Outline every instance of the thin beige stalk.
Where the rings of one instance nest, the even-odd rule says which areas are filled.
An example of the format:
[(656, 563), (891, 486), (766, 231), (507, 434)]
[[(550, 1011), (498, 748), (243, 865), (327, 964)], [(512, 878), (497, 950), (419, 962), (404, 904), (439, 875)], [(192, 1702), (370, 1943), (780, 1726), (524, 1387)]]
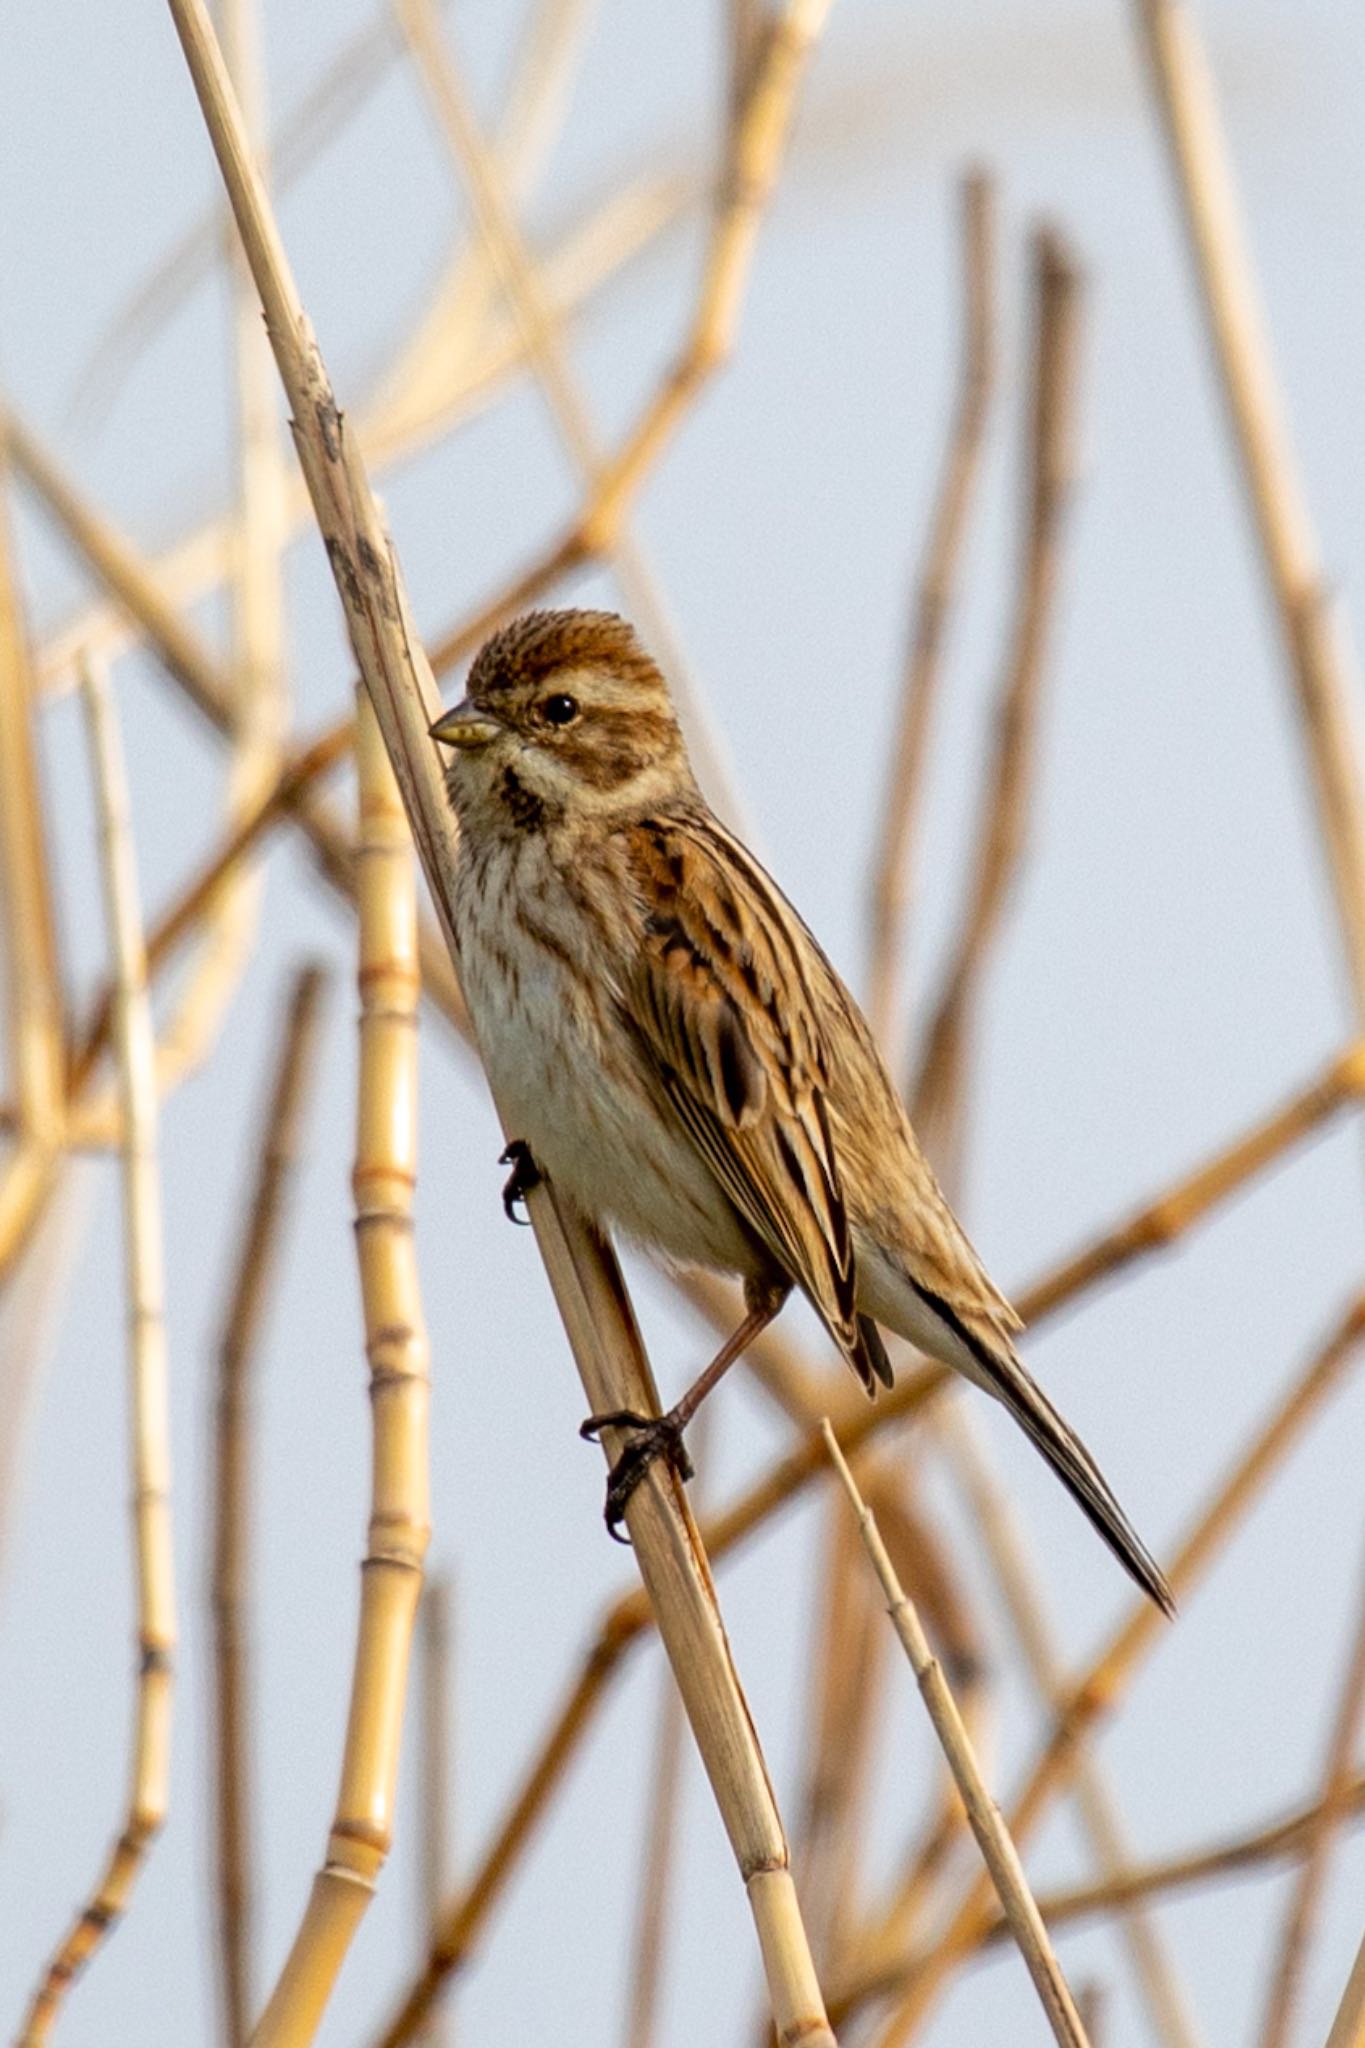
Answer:
[(914, 842), (921, 811), (929, 735), (941, 677), (948, 630), (956, 601), (998, 362), (996, 264), (997, 208), (995, 184), (988, 171), (975, 167), (961, 180), (962, 300), (958, 389), (916, 588), (892, 754), (869, 900), (869, 956), (867, 1014), (882, 1050), (898, 1068), (897, 1023), (903, 1008), (900, 990), (906, 919), (915, 894)]
[[(454, 1607), (452, 1583), (448, 1575), (432, 1575), (427, 1578), (419, 1611), (421, 1667), (421, 1767), (420, 1892), (424, 1910), (423, 1949), (434, 1937), (453, 1879), (453, 1772), (451, 1750), (454, 1707)], [(431, 2048), (448, 2048), (454, 2034), (449, 2004), (443, 2003), (431, 2012), (419, 2038)]]
[(150, 1844), (164, 1822), (168, 1799), (175, 1623), (161, 1197), (157, 1150), (157, 1109), (152, 1032), (126, 777), (107, 675), (92, 663), (81, 680), (95, 770), (106, 918), (117, 986), (116, 1029), (124, 1134), (121, 1158), (125, 1220), (125, 1277), (129, 1350), (133, 1529), (136, 1575), (138, 1670), (130, 1788), (123, 1827), (94, 1893), (43, 1974), (20, 2036), (26, 2048), (47, 2040), (66, 1988), (126, 1908)]
[[(229, 675), (230, 753), (224, 808), (228, 826), (250, 812), (277, 775), (285, 728), (283, 555), (286, 527), (282, 457), (273, 371), (251, 284), (239, 262), (233, 266), (232, 331), (238, 418), (238, 503), (232, 552), (232, 652)], [(254, 862), (237, 864), (207, 902), (196, 933), (194, 960), (158, 1033), (158, 1082), (163, 1095), (190, 1075), (209, 1054), (247, 964), (256, 932), (262, 882)], [(254, 147), (264, 151), (264, 84), (256, 19), (257, 0), (219, 0), (229, 61), (245, 106)]]
[(1354, 703), (1360, 685), (1346, 660), (1289, 435), (1209, 64), (1193, 18), (1182, 0), (1135, 0), (1135, 19), (1163, 125), (1208, 330), (1269, 587), (1276, 603), (1302, 721), (1358, 1018), (1365, 1018), (1365, 811)]
[(1354, 1773), (1354, 1759), (1365, 1713), (1365, 1600), (1362, 1596), (1328, 1744), (1318, 1804), (1284, 1916), (1260, 2038), (1261, 2048), (1285, 2048), (1289, 2041), (1316, 1918), (1324, 1904), (1331, 1857), (1348, 1804)]
[(934, 1656), (913, 1603), (906, 1597), (871, 1513), (860, 1496), (855, 1479), (827, 1420), (823, 1425), (826, 1448), (854, 1508), (863, 1542), (884, 1592), (893, 1626), (913, 1669), (931, 1721), (962, 1798), (970, 1826), (1053, 2033), (1062, 2048), (1085, 2048), (1086, 2038), (1076, 2007), (1052, 1947), (1014, 1844), (980, 1772), (973, 1746), (941, 1666)]
[(299, 1151), (326, 979), (322, 968), (309, 964), (294, 979), (256, 1149), (256, 1170), (219, 1341), (214, 1444), (213, 1540), (209, 1590), (213, 1627), (211, 1709), (213, 1722), (212, 1769), (217, 1841), (217, 1919), (221, 2036), (230, 2048), (243, 2048), (254, 2009), (252, 1964), (254, 1915), (249, 1688), (249, 1558), (253, 1367), (276, 1268), (289, 1181)]
[(61, 1139), (65, 1110), (63, 997), (51, 896), (51, 878), (34, 723), (35, 695), (19, 586), (12, 559), (6, 467), (0, 462), (0, 952), (4, 960), (7, 1067), (22, 1132), (42, 1149), (55, 1148)]
[(1365, 2048), (1365, 1936), (1363, 1936), (1338, 2009), (1324, 2048)]
[[(580, 490), (591, 496), (608, 460), (561, 339), (555, 313), (498, 172), (496, 156), (479, 123), (461, 75), (444, 41), (434, 0), (390, 0), (472, 206), (487, 257), (518, 328), (528, 360), (542, 388), (559, 437), (574, 466)], [(624, 512), (605, 550), (629, 611), (668, 676), (701, 783), (722, 815), (736, 826), (743, 820), (729, 766), (687, 667), (650, 562)]]
[(1031, 795), (1042, 682), (1059, 585), (1062, 531), (1075, 476), (1082, 299), (1082, 275), (1060, 233), (1044, 225), (1032, 238), (1034, 318), (1033, 364), (1025, 472), (1025, 512), (1016, 619), (996, 719), (994, 753), (982, 809), (983, 824), (962, 924), (906, 1095), (917, 1131), (936, 1167), (954, 1181), (962, 1140), (965, 1070), (977, 988), (1022, 857)]
[[(1015, 1637), (1043, 1704), (1055, 1715), (1062, 1707), (1067, 1687), (1062, 1653), (1048, 1608), (1045, 1585), (1006, 1495), (993, 1472), (973, 1418), (959, 1399), (948, 1399), (937, 1412), (938, 1423), (1005, 1600)], [(1190, 2003), (1156, 1923), (1136, 1905), (1123, 1914), (1119, 1931), (1131, 1957), (1135, 1980), (1156, 2039), (1181, 2048), (1198, 2048), (1199, 2032)], [(1120, 1811), (1096, 1748), (1087, 1742), (1078, 1746), (1075, 1785), (1077, 1809), (1102, 1881), (1120, 1881), (1134, 1864)]]
[[(96, 342), (77, 381), (76, 409), (94, 423), (102, 419), (114, 402), (130, 369), (199, 284), (212, 273), (223, 248), (226, 208), (221, 201), (201, 212), (114, 314)], [(279, 191), (287, 191), (382, 82), (398, 53), (385, 8), (338, 48), (316, 79), (278, 122), (266, 150)]]
[[(411, 625), (397, 562), (297, 295), (202, 0), (171, 0), (171, 8), (258, 287), (293, 417), (296, 442), (347, 618), (352, 644), (389, 753), (448, 940), (454, 936), (448, 894), (454, 867), (454, 826), (427, 728), (438, 702), (431, 673)], [(781, 1823), (723, 1630), (708, 1569), (676, 1477), (654, 1467), (634, 1496), (627, 1517), (632, 1541), (753, 1909), (780, 2042), (832, 2042), (792, 1886)], [(592, 1411), (652, 1407), (656, 1396), (616, 1264), (608, 1250), (545, 1186), (530, 1196), (531, 1217)], [(354, 1918), (335, 1900), (339, 1939), (302, 1971), (287, 1972), (279, 1993), (282, 2027), (262, 2032), (261, 2042), (309, 2039)], [(806, 6), (773, 33), (767, 88), (761, 76), (750, 99), (775, 139), (765, 165), (771, 180), (805, 41), (796, 31), (818, 25), (819, 10)], [(717, 283), (737, 284), (729, 240)], [(606, 1456), (619, 1453), (619, 1432), (607, 1431)], [(406, 2030), (425, 2016), (406, 2010), (399, 2025)], [(742, 235), (748, 193), (736, 200)]]
[(1017, 1304), (1026, 1321), (1033, 1325), (1134, 1261), (1173, 1244), (1220, 1204), (1342, 1109), (1365, 1096), (1365, 1042), (1352, 1044), (1296, 1094), (1133, 1213), (1125, 1222), (1106, 1231), (1018, 1293)]
[[(1169, 1583), (1177, 1597), (1187, 1594), (1225, 1546), (1314, 1414), (1341, 1384), (1365, 1337), (1365, 1298), (1354, 1300), (1194, 1519), (1168, 1570)], [(1111, 1714), (1163, 1625), (1157, 1610), (1145, 1601), (1136, 1606), (1085, 1672), (1068, 1686), (1050, 1732), (1006, 1818), (1016, 1844), (1024, 1841), (1057, 1793), (1069, 1782), (1081, 1738), (1102, 1715)], [(879, 2040), (880, 2048), (900, 2048), (924, 2019), (953, 1970), (977, 1946), (988, 1923), (988, 1887), (979, 1882), (971, 1887), (928, 1952), (873, 1963), (834, 2003), (841, 2013), (871, 1994), (898, 1986), (900, 2001)]]
[[(1051, 1927), (1124, 1909), (1143, 1901), (1156, 1901), (1183, 1890), (1248, 1874), (1274, 1863), (1296, 1861), (1302, 1856), (1322, 1813), (1324, 1801), (1316, 1799), (1285, 1816), (1174, 1857), (1132, 1867), (1112, 1879), (1040, 1894), (1038, 1906)], [(1365, 1815), (1365, 1774), (1356, 1774), (1349, 1784), (1340, 1817), (1353, 1822)], [(996, 1925), (984, 1939), (997, 1941), (1004, 1930)]]
[(354, 1932), (368, 1904), (390, 1848), (409, 1657), (429, 1533), (428, 1429), (429, 1371), (413, 1232), (417, 1131), (417, 1030), (416, 883), (411, 840), (400, 794), (371, 705), (361, 697), (357, 719), (360, 1050), (354, 1172), (355, 1223), (373, 1420), (372, 1493), (352, 1685), (339, 1791), (325, 1858), (282, 1973), (251, 2039), (257, 2048), (292, 2048), (313, 2038)]
[(658, 2037), (670, 1892), (677, 1842), (685, 1724), (681, 1699), (670, 1669), (661, 1670), (651, 1777), (649, 1813), (628, 1980), (623, 2048), (651, 2048)]

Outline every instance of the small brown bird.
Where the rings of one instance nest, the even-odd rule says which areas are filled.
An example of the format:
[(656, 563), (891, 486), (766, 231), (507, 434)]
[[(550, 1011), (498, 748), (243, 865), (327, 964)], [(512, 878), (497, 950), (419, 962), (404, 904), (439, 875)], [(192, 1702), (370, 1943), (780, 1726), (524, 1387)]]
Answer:
[(1011, 1340), (1020, 1320), (987, 1276), (938, 1187), (860, 1011), (804, 923), (751, 854), (715, 819), (696, 785), (664, 678), (625, 621), (609, 612), (566, 610), (529, 613), (489, 639), (471, 667), (466, 698), (431, 729), (453, 752), (446, 783), (462, 832), (454, 902), (463, 986), (485, 1061), (518, 1142), (508, 1204), (542, 1169), (583, 1214), (675, 1259), (740, 1275), (749, 1313), (709, 1366), (666, 1417), (591, 1417), (585, 1432), (618, 1421), (634, 1432), (608, 1480), (607, 1523), (613, 1529), (650, 1458), (664, 1453), (686, 1472), (680, 1434), (704, 1397), (799, 1285), (869, 1393), (892, 1378), (879, 1323), (984, 1387), (1021, 1423), (1134, 1579), (1168, 1613), (1172, 1595), (1092, 1458), (1024, 1368)]

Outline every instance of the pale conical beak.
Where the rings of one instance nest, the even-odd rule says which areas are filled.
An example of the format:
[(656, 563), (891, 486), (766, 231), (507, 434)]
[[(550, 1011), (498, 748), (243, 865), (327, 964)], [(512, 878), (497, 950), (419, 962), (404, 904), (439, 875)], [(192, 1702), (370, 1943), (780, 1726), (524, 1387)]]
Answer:
[(429, 727), (430, 736), (439, 743), (463, 749), (476, 749), (491, 743), (503, 729), (500, 723), (483, 709), (466, 697)]

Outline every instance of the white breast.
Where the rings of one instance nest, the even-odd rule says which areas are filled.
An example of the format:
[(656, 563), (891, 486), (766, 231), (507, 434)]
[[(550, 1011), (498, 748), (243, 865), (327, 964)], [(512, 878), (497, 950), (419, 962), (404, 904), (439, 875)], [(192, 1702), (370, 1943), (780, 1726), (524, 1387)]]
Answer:
[(462, 982), (486, 1067), (511, 1137), (526, 1141), (538, 1165), (583, 1213), (681, 1261), (741, 1272), (755, 1269), (754, 1253), (714, 1175), (685, 1135), (661, 1117), (646, 1089), (633, 1041), (619, 1019), (619, 985), (611, 962), (537, 841), (463, 864), (455, 900)]

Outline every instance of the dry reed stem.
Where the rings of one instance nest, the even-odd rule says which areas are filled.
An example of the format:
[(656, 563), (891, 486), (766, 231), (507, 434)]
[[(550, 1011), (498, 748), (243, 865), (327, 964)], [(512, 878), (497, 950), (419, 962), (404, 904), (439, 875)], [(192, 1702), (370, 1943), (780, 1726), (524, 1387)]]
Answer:
[(892, 1623), (912, 1667), (933, 1726), (960, 1793), (972, 1831), (1056, 2040), (1066, 2048), (1085, 2048), (1086, 2039), (1079, 2016), (1030, 1889), (1016, 1849), (981, 1774), (969, 1736), (939, 1662), (933, 1654), (914, 1605), (904, 1593), (871, 1512), (861, 1498), (856, 1481), (827, 1420), (822, 1426), (826, 1447), (856, 1515), (864, 1546), (885, 1594)]
[[(424, 1944), (433, 1938), (453, 1880), (452, 1847), (453, 1777), (451, 1754), (454, 1696), (452, 1669), (454, 1646), (452, 1583), (448, 1575), (428, 1576), (419, 1609), (421, 1660), (421, 1766), (420, 1893), (424, 1910)], [(420, 2037), (431, 2048), (448, 2048), (453, 2035), (449, 2005), (441, 2004), (430, 2014)]]
[[(374, 465), (389, 468), (423, 451), (495, 400), (510, 380), (525, 369), (525, 354), (511, 318), (495, 318), (486, 336), (476, 336), (464, 353), (452, 350), (444, 317), (422, 348), (402, 357), (383, 403), (361, 410), (355, 430)], [(558, 327), (564, 325), (697, 202), (698, 180), (679, 174), (646, 175), (575, 219), (539, 261)], [(229, 576), (234, 525), (218, 514), (149, 562), (148, 570), (165, 598), (183, 608), (217, 589)], [(124, 611), (101, 596), (69, 616), (44, 643), (37, 656), (38, 683), (43, 695), (59, 695), (69, 686), (78, 652), (90, 645), (112, 657), (138, 638)], [(286, 501), (290, 537), (313, 517), (303, 483), (291, 479)]]
[[(438, 702), (428, 665), (412, 630), (398, 566), (297, 295), (266, 197), (252, 166), (232, 93), (202, 0), (171, 0), (171, 9), (262, 300), (305, 471), (363, 677), (376, 713), (448, 939), (452, 936), (448, 896), (455, 830), (427, 727)], [(710, 1576), (675, 1476), (653, 1468), (632, 1499), (627, 1519), (636, 1554), (743, 1877), (758, 1931), (779, 2041), (832, 2042), (800, 1920), (780, 1820), (716, 1607)], [(617, 1267), (606, 1246), (556, 1202), (548, 1185), (531, 1196), (532, 1221), (592, 1410), (653, 1406), (653, 1386)], [(796, 78), (792, 38), (774, 30), (767, 67), (751, 95), (780, 143)], [(772, 87), (779, 78), (787, 84), (787, 103), (775, 104)], [(812, 9), (796, 7), (791, 27), (806, 25)], [(620, 1449), (619, 1432), (606, 1432), (608, 1458)], [(320, 1958), (319, 1978), (334, 1969), (331, 1953)], [(424, 2012), (410, 2011), (399, 2026), (416, 2024)], [(310, 2017), (321, 2005), (309, 1992)]]
[(1026, 1321), (1034, 1324), (1140, 1257), (1173, 1244), (1216, 1207), (1339, 1110), (1365, 1095), (1365, 1041), (1349, 1046), (1299, 1092), (1171, 1186), (1166, 1193), (1143, 1205), (1124, 1223), (1102, 1234), (1017, 1294), (1017, 1304)]
[(623, 2037), (624, 2048), (651, 2048), (657, 2037), (673, 1865), (677, 1844), (685, 1723), (681, 1699), (669, 1668), (661, 1670), (651, 1777), (651, 1794), (629, 1974)]
[[(624, 2048), (650, 2048), (658, 2029), (672, 1878), (678, 1838), (685, 1721), (681, 1697), (670, 1669), (661, 1672), (649, 1805), (637, 1899), (623, 2034)], [(694, 1421), (692, 1454), (699, 1476), (705, 1472), (707, 1447), (712, 1434), (713, 1410), (705, 1404)], [(691, 1491), (694, 1512), (700, 1513), (702, 1492), (700, 1478)]]
[[(467, 89), (443, 39), (434, 0), (390, 0), (457, 170), (469, 197), (489, 263), (516, 324), (527, 359), (543, 391), (560, 440), (572, 462), (581, 491), (591, 496), (605, 468), (606, 456), (560, 336), (555, 313), (498, 172), (495, 155), (478, 122)], [(726, 757), (696, 690), (653, 571), (624, 511), (605, 551), (628, 610), (670, 680), (679, 716), (700, 780), (721, 814), (736, 826), (743, 820)]]
[[(1012, 1629), (1041, 1701), (1053, 1715), (1062, 1708), (1067, 1685), (1063, 1657), (1048, 1610), (1045, 1586), (1006, 1494), (996, 1478), (971, 1415), (955, 1397), (939, 1410), (939, 1427), (1004, 1598)], [(1119, 1932), (1129, 1952), (1138, 1991), (1146, 2008), (1154, 2038), (1181, 2048), (1198, 2048), (1199, 2032), (1189, 2001), (1157, 1924), (1136, 1904), (1123, 1913)], [(1118, 1804), (1095, 1747), (1083, 1742), (1078, 1748), (1074, 1787), (1078, 1814), (1103, 1881), (1120, 1881), (1133, 1865)]]
[(325, 1858), (284, 1968), (251, 2040), (260, 2048), (292, 2048), (311, 2039), (390, 1847), (409, 1656), (429, 1532), (428, 1432), (429, 1372), (412, 1219), (417, 1139), (417, 1035), (416, 878), (405, 810), (373, 710), (362, 696), (357, 720), (360, 1049), (354, 1172), (355, 1225), (373, 1418), (372, 1493), (352, 1685), (339, 1791)]
[(843, 1958), (849, 1928), (856, 1918), (863, 1806), (885, 1688), (884, 1627), (864, 1568), (855, 1578), (850, 1568), (852, 1553), (862, 1554), (846, 1511), (831, 1497), (822, 1544), (823, 1568), (813, 1623), (814, 1637), (809, 1663), (811, 1683), (803, 1766), (804, 1783), (795, 1862), (814, 1953), (823, 1975), (836, 1970)]
[[(1271, 1822), (1247, 1829), (1232, 1837), (1174, 1857), (1132, 1867), (1112, 1879), (1070, 1887), (1039, 1895), (1039, 1907), (1049, 1925), (1057, 1926), (1099, 1914), (1120, 1911), (1142, 1901), (1156, 1900), (1204, 1883), (1235, 1878), (1275, 1862), (1298, 1860), (1323, 1809), (1319, 1798)], [(1344, 1811), (1346, 1819), (1356, 1820), (1365, 1814), (1365, 1774), (1359, 1774), (1349, 1784)], [(997, 1924), (984, 1939), (997, 1941), (1006, 1930)]]
[(1362, 1597), (1327, 1749), (1316, 1813), (1308, 1829), (1302, 1860), (1286, 1907), (1260, 2038), (1261, 2048), (1287, 2048), (1307, 1960), (1314, 1921), (1323, 1905), (1332, 1853), (1349, 1798), (1354, 1773), (1353, 1762), (1365, 1711), (1365, 1601)]
[(256, 1148), (256, 1170), (219, 1341), (214, 1444), (213, 1539), (209, 1594), (213, 1625), (213, 1769), (217, 1841), (217, 1905), (221, 2036), (233, 2048), (247, 2041), (253, 2009), (252, 1976), (254, 1915), (249, 1694), (249, 1528), (252, 1445), (251, 1411), (255, 1356), (279, 1258), (281, 1227), (291, 1174), (299, 1151), (326, 979), (322, 968), (309, 964), (295, 975)]
[(947, 637), (956, 598), (997, 369), (996, 237), (997, 205), (994, 181), (987, 171), (976, 167), (961, 181), (962, 295), (958, 388), (914, 597), (911, 628), (902, 677), (898, 719), (869, 898), (870, 949), (866, 1011), (877, 1040), (894, 1065), (898, 1065), (896, 1038), (902, 1007), (900, 989), (905, 921), (915, 894), (914, 841), (920, 815), (931, 720), (938, 694)]
[(112, 697), (106, 673), (91, 663), (81, 681), (94, 764), (106, 919), (118, 990), (116, 1032), (124, 1129), (121, 1159), (125, 1221), (124, 1240), (128, 1338), (133, 1520), (138, 1650), (134, 1736), (128, 1800), (123, 1827), (95, 1891), (44, 1972), (20, 2035), (26, 2048), (47, 2040), (66, 1989), (126, 1907), (149, 1846), (164, 1821), (168, 1798), (175, 1622), (161, 1196), (157, 1152), (157, 1112), (152, 1033), (126, 778)]
[(1333, 624), (1331, 603), (1286, 424), (1210, 68), (1194, 22), (1181, 0), (1136, 0), (1135, 15), (1163, 125), (1210, 338), (1268, 582), (1276, 603), (1303, 723), (1357, 1015), (1365, 1017), (1365, 812), (1353, 702), (1357, 688)]
[[(1199, 1511), (1177, 1549), (1168, 1573), (1173, 1594), (1186, 1595), (1211, 1565), (1314, 1414), (1342, 1382), (1365, 1334), (1365, 1295), (1355, 1299)], [(1159, 1633), (1158, 1612), (1143, 1602), (1117, 1630), (1083, 1674), (1069, 1684), (1051, 1730), (1006, 1818), (1015, 1843), (1023, 1842), (1054, 1796), (1068, 1784), (1081, 1740), (1100, 1717), (1111, 1713)], [(974, 1884), (928, 1952), (871, 1965), (835, 2004), (840, 2012), (871, 1994), (899, 1987), (899, 2002), (879, 2041), (879, 2048), (900, 2048), (923, 2020), (952, 1970), (977, 1946), (988, 1923), (987, 1885)]]
[(0, 936), (3, 940), (7, 1063), (20, 1131), (43, 1149), (60, 1144), (65, 1118), (63, 997), (50, 886), (50, 873), (34, 722), (35, 692), (9, 528), (7, 478), (0, 462)]
[[(97, 425), (117, 400), (122, 383), (143, 352), (192, 291), (212, 273), (222, 254), (227, 214), (225, 203), (217, 202), (202, 211), (113, 316), (91, 352), (77, 382), (76, 410)], [(314, 81), (281, 118), (262, 153), (278, 191), (288, 190), (379, 85), (398, 53), (386, 10), (382, 10), (345, 42)]]
[[(250, 283), (239, 262), (233, 265), (232, 326), (238, 409), (238, 510), (234, 537), (231, 586), (233, 650), (227, 679), (231, 744), (225, 803), (227, 823), (251, 812), (258, 797), (275, 779), (282, 749), (285, 719), (282, 557), (286, 538), (283, 477), (272, 369)], [(164, 1096), (207, 1058), (246, 966), (254, 939), (262, 886), (256, 870), (242, 863), (208, 901), (196, 937), (196, 956), (171, 1014), (158, 1031), (158, 1086)], [(253, 0), (223, 0), (222, 14), (231, 63), (258, 148), (264, 133), (264, 87)]]
[(962, 1141), (963, 1083), (976, 991), (1022, 857), (1032, 786), (1042, 682), (1060, 575), (1062, 529), (1074, 481), (1082, 302), (1082, 275), (1059, 232), (1044, 225), (1032, 237), (1033, 365), (1025, 473), (1025, 513), (1016, 616), (996, 720), (994, 747), (974, 867), (962, 924), (906, 1095), (917, 1130), (935, 1166), (954, 1180)]
[(1324, 2048), (1365, 2048), (1365, 1937), (1363, 1937)]

